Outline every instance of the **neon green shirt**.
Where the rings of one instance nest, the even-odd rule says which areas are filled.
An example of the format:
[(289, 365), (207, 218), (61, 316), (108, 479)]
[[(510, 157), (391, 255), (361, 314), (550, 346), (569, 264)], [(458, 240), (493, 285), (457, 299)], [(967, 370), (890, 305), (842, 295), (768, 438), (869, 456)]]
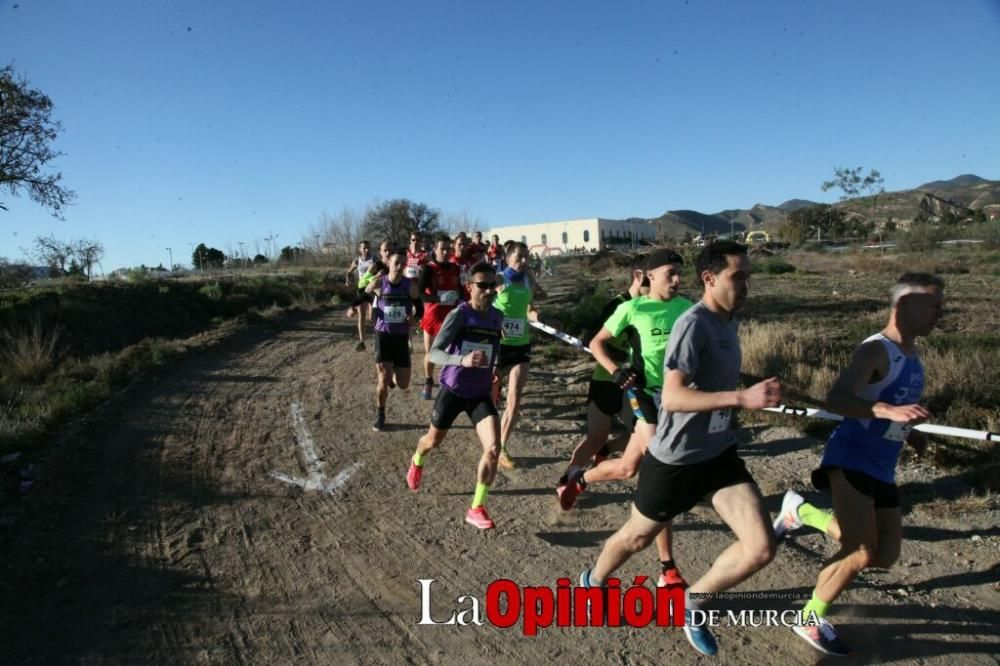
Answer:
[(664, 357), (670, 333), (677, 318), (694, 304), (687, 299), (679, 296), (667, 301), (658, 301), (645, 296), (641, 296), (621, 304), (603, 326), (615, 337), (627, 331), (630, 340), (631, 356), (631, 365), (640, 375), (639, 385), (649, 393), (662, 389)]

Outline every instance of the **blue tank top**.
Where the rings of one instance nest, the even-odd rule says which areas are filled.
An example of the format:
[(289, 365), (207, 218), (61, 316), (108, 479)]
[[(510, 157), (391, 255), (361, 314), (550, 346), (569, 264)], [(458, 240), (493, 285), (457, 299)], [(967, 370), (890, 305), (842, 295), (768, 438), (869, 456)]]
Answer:
[(465, 355), (476, 350), (485, 351), (489, 359), (488, 365), (480, 368), (467, 368), (450, 364), (442, 369), (440, 379), (442, 385), (461, 398), (477, 399), (489, 396), (492, 384), (493, 372), (499, 352), (503, 314), (492, 306), (485, 312), (476, 311), (471, 305), (464, 301), (457, 306), (458, 315), (463, 317), (463, 325), (459, 334), (446, 351), (450, 354), (458, 354)]
[[(901, 447), (913, 427), (885, 419), (847, 419), (841, 423), (832, 434), (826, 446), (821, 465), (834, 466), (859, 471), (886, 483), (895, 483), (895, 472)], [(889, 371), (878, 383), (867, 385), (860, 398), (897, 405), (919, 403), (924, 386), (924, 373), (922, 364), (916, 356), (910, 358), (892, 341), (881, 334), (875, 334), (864, 341), (880, 340), (886, 350), (889, 360)]]
[(412, 314), (412, 302), (410, 298), (410, 279), (403, 277), (399, 284), (394, 285), (389, 280), (388, 276), (383, 276), (377, 289), (372, 318), (376, 331), (395, 335), (408, 335), (409, 331), (408, 316)]

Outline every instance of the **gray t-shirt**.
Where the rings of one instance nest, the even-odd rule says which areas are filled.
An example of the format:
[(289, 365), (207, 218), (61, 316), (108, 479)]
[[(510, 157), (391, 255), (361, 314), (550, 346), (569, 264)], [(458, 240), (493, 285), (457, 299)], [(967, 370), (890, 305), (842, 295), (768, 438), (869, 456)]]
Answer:
[[(700, 302), (683, 314), (674, 325), (664, 359), (664, 378), (670, 370), (682, 370), (690, 380), (689, 387), (704, 392), (730, 391), (737, 388), (741, 363), (741, 355), (736, 322), (723, 319)], [(670, 412), (664, 409), (660, 400), (657, 430), (649, 446), (650, 453), (663, 463), (675, 465), (689, 465), (714, 458), (736, 442), (735, 436), (729, 425), (731, 410), (717, 410), (710, 412)]]

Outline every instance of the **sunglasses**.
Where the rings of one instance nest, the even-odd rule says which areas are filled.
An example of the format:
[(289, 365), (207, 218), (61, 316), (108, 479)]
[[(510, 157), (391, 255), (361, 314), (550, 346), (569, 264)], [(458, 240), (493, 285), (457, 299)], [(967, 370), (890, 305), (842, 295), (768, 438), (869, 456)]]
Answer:
[(470, 283), (477, 286), (481, 290), (486, 291), (484, 290), (496, 289), (497, 285), (496, 281), (478, 281)]

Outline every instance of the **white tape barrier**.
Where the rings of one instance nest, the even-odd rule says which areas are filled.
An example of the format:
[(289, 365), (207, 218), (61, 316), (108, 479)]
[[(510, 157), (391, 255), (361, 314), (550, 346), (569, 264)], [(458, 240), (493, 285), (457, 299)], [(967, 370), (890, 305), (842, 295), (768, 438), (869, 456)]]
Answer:
[[(914, 426), (914, 429), (925, 433), (991, 442), (1000, 444), (1000, 433), (959, 428), (926, 423)], [(784, 415), (811, 417), (836, 421), (842, 421), (844, 417), (821, 409), (806, 408), (784, 405), (774, 408), (767, 408), (763, 410)], [(532, 326), (586, 352), (591, 353), (581, 340), (540, 322), (530, 321)]]
[[(981, 431), (926, 423), (914, 426), (913, 429), (921, 432), (946, 436), (1000, 443), (1000, 433)], [(795, 416), (803, 416), (835, 421), (843, 421), (844, 417), (824, 410), (783, 405), (776, 408), (765, 408), (764, 411)]]
[(536, 321), (529, 321), (530, 325), (590, 354), (592, 353), (582, 340), (569, 335), (543, 323)]

